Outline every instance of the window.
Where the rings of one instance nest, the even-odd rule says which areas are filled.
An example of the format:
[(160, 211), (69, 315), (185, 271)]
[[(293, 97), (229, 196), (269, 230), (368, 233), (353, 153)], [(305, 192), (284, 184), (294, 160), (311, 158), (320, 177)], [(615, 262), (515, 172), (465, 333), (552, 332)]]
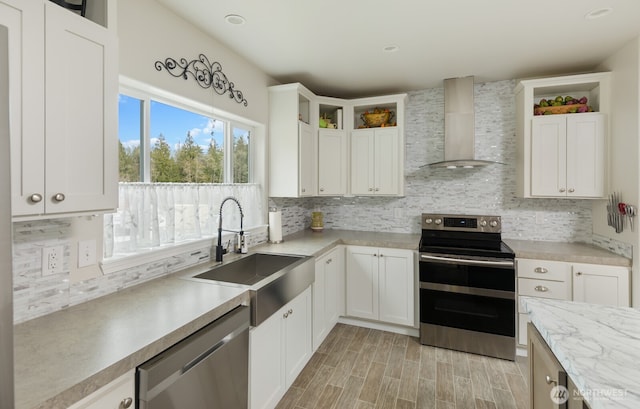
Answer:
[[(135, 254), (156, 248), (217, 235), (219, 205), (226, 196), (237, 197), (243, 207), (245, 229), (264, 225), (266, 199), (259, 184), (252, 182), (252, 163), (254, 126), (235, 117), (231, 118), (219, 114), (213, 115), (213, 109), (164, 92), (160, 95), (142, 90), (126, 88), (119, 96), (119, 149), (120, 171), (119, 208), (117, 213), (105, 216), (105, 258)], [(234, 207), (225, 208), (224, 228), (239, 228), (240, 214)]]
[[(202, 114), (151, 99), (146, 101), (121, 93), (119, 98), (120, 182), (185, 183), (250, 183), (250, 143), (251, 127), (222, 119), (209, 117)], [(150, 106), (149, 124), (150, 134), (147, 142), (143, 124), (146, 103)], [(232, 146), (228, 153), (224, 147)], [(150, 172), (143, 172), (146, 167)]]

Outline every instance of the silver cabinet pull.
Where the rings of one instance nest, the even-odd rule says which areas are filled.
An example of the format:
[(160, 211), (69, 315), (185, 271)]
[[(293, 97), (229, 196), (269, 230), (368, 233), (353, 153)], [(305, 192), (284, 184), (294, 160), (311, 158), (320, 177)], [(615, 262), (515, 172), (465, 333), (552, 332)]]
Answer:
[(289, 314), (288, 310), (287, 312), (284, 313), (283, 316), (284, 319), (288, 318)]
[(321, 191), (319, 192), (324, 192), (324, 188), (321, 187), (319, 190)]
[(568, 192), (571, 193), (575, 192), (575, 189), (574, 188), (570, 188), (569, 187)]
[(383, 257), (383, 254), (380, 254), (379, 257)]
[(58, 193), (53, 196), (53, 200), (57, 202), (61, 202), (65, 200), (65, 195), (62, 193)]
[(577, 276), (581, 276), (583, 273), (579, 271), (577, 272), (576, 273)]
[(131, 397), (127, 397), (121, 401), (120, 406), (121, 409), (126, 409), (130, 408), (133, 402), (133, 400)]
[(375, 188), (375, 191), (379, 191), (381, 189), (379, 188)]
[(558, 190), (562, 193), (563, 193), (567, 190), (565, 188), (561, 188)]
[(288, 314), (291, 315), (292, 315), (294, 311), (291, 309), (289, 309)]
[(368, 191), (373, 191), (373, 188), (369, 188)]
[(544, 286), (540, 285), (539, 285), (535, 287), (534, 290), (540, 292), (547, 292), (548, 290), (548, 288)]
[(331, 258), (327, 260), (326, 259), (326, 264), (328, 264), (332, 263), (332, 259)]
[(303, 188), (301, 189), (302, 193), (305, 193), (307, 191), (305, 190), (307, 189)]
[(43, 197), (39, 194), (38, 193), (34, 193), (29, 197), (29, 201), (33, 203), (37, 203), (41, 201)]
[(552, 384), (557, 386), (557, 381), (553, 380), (549, 375), (546, 375), (545, 380), (546, 383), (550, 385)]
[(535, 273), (539, 273), (543, 274), (548, 272), (548, 269), (547, 269), (543, 267), (536, 267), (534, 270)]

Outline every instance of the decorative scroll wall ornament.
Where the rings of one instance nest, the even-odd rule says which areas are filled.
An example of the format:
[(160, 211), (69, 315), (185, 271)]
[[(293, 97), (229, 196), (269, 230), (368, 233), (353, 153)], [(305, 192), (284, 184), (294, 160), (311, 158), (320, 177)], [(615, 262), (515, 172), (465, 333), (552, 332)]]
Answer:
[(229, 92), (229, 97), (233, 99), (237, 102), (247, 106), (248, 102), (244, 97), (242, 91), (235, 89), (235, 84), (228, 80), (227, 76), (223, 73), (221, 64), (218, 62), (211, 63), (204, 54), (200, 54), (198, 59), (188, 61), (184, 57), (178, 61), (173, 58), (167, 58), (163, 61), (155, 61), (155, 67), (157, 71), (162, 71), (163, 68), (171, 75), (177, 78), (180, 77), (187, 80), (190, 74), (201, 87), (206, 89), (212, 87), (217, 94), (222, 95)]

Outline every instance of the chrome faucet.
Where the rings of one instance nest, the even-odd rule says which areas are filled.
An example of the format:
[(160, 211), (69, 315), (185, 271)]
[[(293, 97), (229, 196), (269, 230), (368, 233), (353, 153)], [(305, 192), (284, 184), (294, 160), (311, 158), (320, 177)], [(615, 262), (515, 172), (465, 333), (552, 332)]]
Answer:
[[(243, 228), (243, 217), (244, 217), (242, 208), (238, 200), (234, 197), (230, 196), (231, 197), (227, 197), (221, 202), (219, 214), (218, 235), (218, 239), (216, 249), (216, 262), (223, 262), (223, 257), (224, 251), (222, 245), (222, 212), (223, 206), (226, 202), (230, 200), (235, 202), (239, 208), (240, 214), (240, 227), (239, 234), (242, 241), (244, 235)], [(224, 229), (226, 231), (230, 231), (234, 232), (236, 231)]]

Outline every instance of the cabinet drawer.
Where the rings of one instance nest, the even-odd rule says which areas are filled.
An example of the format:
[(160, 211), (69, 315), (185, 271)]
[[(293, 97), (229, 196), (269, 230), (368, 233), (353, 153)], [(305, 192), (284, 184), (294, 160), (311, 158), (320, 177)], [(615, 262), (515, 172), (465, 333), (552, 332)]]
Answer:
[(571, 275), (571, 267), (570, 263), (555, 261), (527, 259), (517, 259), (517, 275), (520, 279), (521, 277), (544, 280), (568, 281)]
[(564, 282), (545, 280), (539, 280), (527, 278), (518, 278), (518, 295), (565, 300), (571, 300), (571, 287), (570, 282)]

